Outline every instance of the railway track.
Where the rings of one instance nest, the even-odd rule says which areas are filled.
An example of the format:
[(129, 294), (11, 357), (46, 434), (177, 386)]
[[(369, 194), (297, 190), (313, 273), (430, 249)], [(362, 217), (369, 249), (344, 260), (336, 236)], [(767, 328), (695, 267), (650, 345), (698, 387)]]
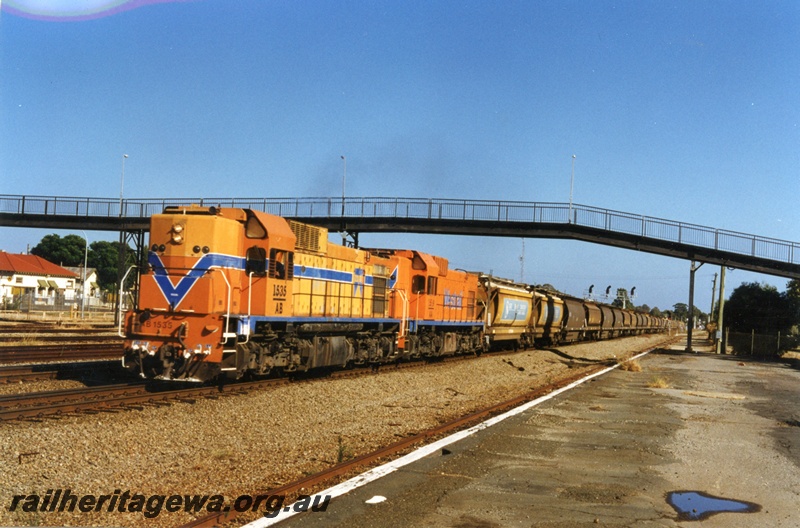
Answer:
[[(237, 382), (214, 386), (190, 386), (176, 387), (177, 383), (157, 383), (141, 381), (114, 385), (0, 396), (0, 422), (14, 420), (37, 418), (82, 412), (93, 412), (129, 408), (141, 409), (143, 405), (153, 404), (160, 405), (167, 404), (171, 401), (193, 402), (202, 398), (215, 398), (225, 394), (237, 394), (290, 383), (335, 379), (374, 375), (375, 371), (367, 368), (318, 373), (314, 375), (299, 375), (295, 377), (272, 378), (248, 382)], [(429, 362), (414, 362), (382, 367), (378, 370), (384, 371), (432, 366), (462, 360), (467, 360), (475, 356), (457, 356)], [(26, 367), (20, 367), (20, 375), (24, 375)], [(5, 372), (0, 368), (0, 377)]]
[[(0, 422), (13, 420), (39, 418), (82, 412), (93, 412), (129, 408), (141, 409), (145, 405), (165, 405), (172, 401), (193, 402), (202, 398), (215, 398), (221, 395), (244, 393), (282, 384), (356, 377), (376, 374), (374, 369), (358, 368), (290, 377), (272, 378), (254, 381), (229, 383), (216, 386), (190, 386), (176, 387), (176, 383), (157, 383), (141, 381), (114, 385), (0, 396)], [(425, 362), (421, 361), (382, 366), (376, 370), (385, 372), (400, 369), (428, 368), (456, 361), (472, 360), (477, 356), (452, 356)], [(609, 363), (601, 363), (604, 368)]]
[(117, 329), (111, 325), (84, 327), (57, 325), (31, 324), (26, 324), (22, 325), (0, 325), (0, 331), (7, 335), (24, 334), (73, 334), (80, 335), (96, 333), (114, 333)]
[(122, 354), (122, 343), (114, 344), (75, 344), (15, 346), (8, 346), (0, 347), (0, 363), (37, 363), (47, 361), (74, 360), (120, 358)]
[(102, 335), (95, 332), (83, 332), (79, 334), (69, 333), (49, 333), (46, 335), (32, 334), (28, 333), (15, 335), (4, 335), (0, 336), (0, 346), (11, 346), (33, 342), (40, 343), (90, 343), (122, 343), (123, 339), (116, 335)]
[(165, 384), (159, 385), (142, 381), (96, 387), (0, 396), (0, 422), (13, 420), (39, 418), (82, 412), (95, 412), (135, 408), (140, 409), (147, 405), (167, 404), (174, 401), (193, 402), (201, 398), (214, 398), (224, 394), (234, 394), (291, 382), (289, 378), (282, 378), (215, 386), (180, 388)]
[(119, 361), (109, 360), (89, 361), (75, 364), (71, 363), (39, 364), (20, 366), (8, 366), (0, 367), (0, 384), (59, 379), (73, 379), (86, 376), (97, 371), (109, 372), (121, 368)]

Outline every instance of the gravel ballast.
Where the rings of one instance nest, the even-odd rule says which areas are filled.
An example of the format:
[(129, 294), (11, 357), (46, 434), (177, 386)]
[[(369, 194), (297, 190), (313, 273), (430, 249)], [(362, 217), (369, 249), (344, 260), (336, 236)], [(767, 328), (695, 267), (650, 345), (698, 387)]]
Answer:
[(489, 405), (501, 402), (608, 360), (621, 359), (666, 339), (664, 335), (635, 337), (552, 349), (487, 355), (474, 360), (437, 365), (430, 368), (392, 371), (384, 368), (378, 375), (290, 384), (257, 392), (133, 410), (76, 415), (36, 422), (12, 422), (0, 424), (0, 440), (3, 446), (0, 475), (0, 525), (173, 526), (191, 520), (195, 515), (162, 510), (156, 518), (147, 518), (140, 512), (97, 511), (88, 513), (25, 511), (21, 500), (14, 511), (9, 511), (14, 495), (47, 494), (47, 490), (70, 489), (74, 495), (110, 495), (128, 491), (146, 496), (184, 494), (223, 495), (228, 505), (243, 493), (253, 495), (319, 471), (349, 457), (358, 456)]

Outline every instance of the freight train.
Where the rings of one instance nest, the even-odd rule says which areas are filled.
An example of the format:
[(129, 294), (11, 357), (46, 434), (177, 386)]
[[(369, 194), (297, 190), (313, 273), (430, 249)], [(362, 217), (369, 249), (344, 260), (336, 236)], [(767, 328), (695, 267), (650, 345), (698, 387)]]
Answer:
[(415, 250), (354, 248), (329, 242), (327, 229), (248, 209), (191, 206), (169, 207), (151, 218), (147, 267), (141, 271), (137, 306), (125, 315), (123, 366), (145, 378), (199, 382), (363, 365), (377, 365), (411, 359), (482, 353), (488, 349), (562, 343), (665, 331), (669, 321), (551, 292), (480, 273), (451, 269), (447, 259)]

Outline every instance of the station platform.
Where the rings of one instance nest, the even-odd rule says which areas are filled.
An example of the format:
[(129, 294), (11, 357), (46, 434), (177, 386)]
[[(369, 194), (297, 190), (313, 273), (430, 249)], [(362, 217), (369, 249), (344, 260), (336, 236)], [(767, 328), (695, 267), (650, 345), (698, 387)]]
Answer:
[[(280, 527), (374, 527), (399, 526), (463, 528), (613, 526), (800, 527), (800, 369), (778, 362), (752, 362), (735, 356), (685, 352), (678, 346), (675, 350), (650, 354), (639, 359), (641, 372), (616, 369), (423, 458), (331, 501), (325, 512), (307, 512), (282, 521)], [(687, 496), (682, 493), (697, 492), (675, 508), (668, 501)], [(737, 500), (749, 508), (732, 507), (719, 499)]]

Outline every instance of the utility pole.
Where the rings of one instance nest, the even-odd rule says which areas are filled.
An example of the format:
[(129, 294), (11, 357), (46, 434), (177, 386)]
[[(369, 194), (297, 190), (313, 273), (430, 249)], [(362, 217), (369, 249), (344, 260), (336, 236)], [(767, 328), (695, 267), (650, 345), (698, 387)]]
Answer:
[(524, 283), (525, 260), (525, 240), (523, 237), (522, 242), (522, 248), (520, 258), (519, 257), (520, 263), (520, 283)]
[(572, 222), (573, 197), (574, 175), (574, 171), (576, 155), (572, 154), (572, 164), (571, 179), (570, 186), (569, 209), (569, 214), (568, 223)]
[(709, 316), (709, 322), (711, 321), (711, 317), (713, 317), (713, 312), (715, 304), (716, 287), (716, 283), (718, 274), (716, 273), (715, 272), (714, 277), (712, 283), (711, 307), (710, 309)]
[[(119, 214), (120, 222), (119, 245), (117, 278), (120, 285), (125, 273), (126, 254), (125, 250), (127, 243), (124, 216), (124, 208), (123, 195), (124, 185), (125, 161), (129, 156), (126, 154), (122, 154), (122, 165), (120, 185)], [(120, 324), (120, 315), (122, 311), (122, 301), (123, 291), (121, 286), (117, 292), (117, 308), (115, 311), (115, 324)]]
[(726, 342), (723, 342), (722, 335), (723, 337), (723, 325), (724, 299), (725, 277), (726, 268), (723, 264), (721, 267), (720, 280), (720, 286), (718, 306), (718, 321), (717, 330), (716, 353), (721, 354), (719, 353), (726, 354)]
[(341, 216), (342, 218), (342, 246), (346, 246), (347, 236), (347, 232), (344, 225), (345, 207), (345, 196), (346, 174), (346, 157), (343, 155), (339, 156), (343, 162), (342, 192)]

